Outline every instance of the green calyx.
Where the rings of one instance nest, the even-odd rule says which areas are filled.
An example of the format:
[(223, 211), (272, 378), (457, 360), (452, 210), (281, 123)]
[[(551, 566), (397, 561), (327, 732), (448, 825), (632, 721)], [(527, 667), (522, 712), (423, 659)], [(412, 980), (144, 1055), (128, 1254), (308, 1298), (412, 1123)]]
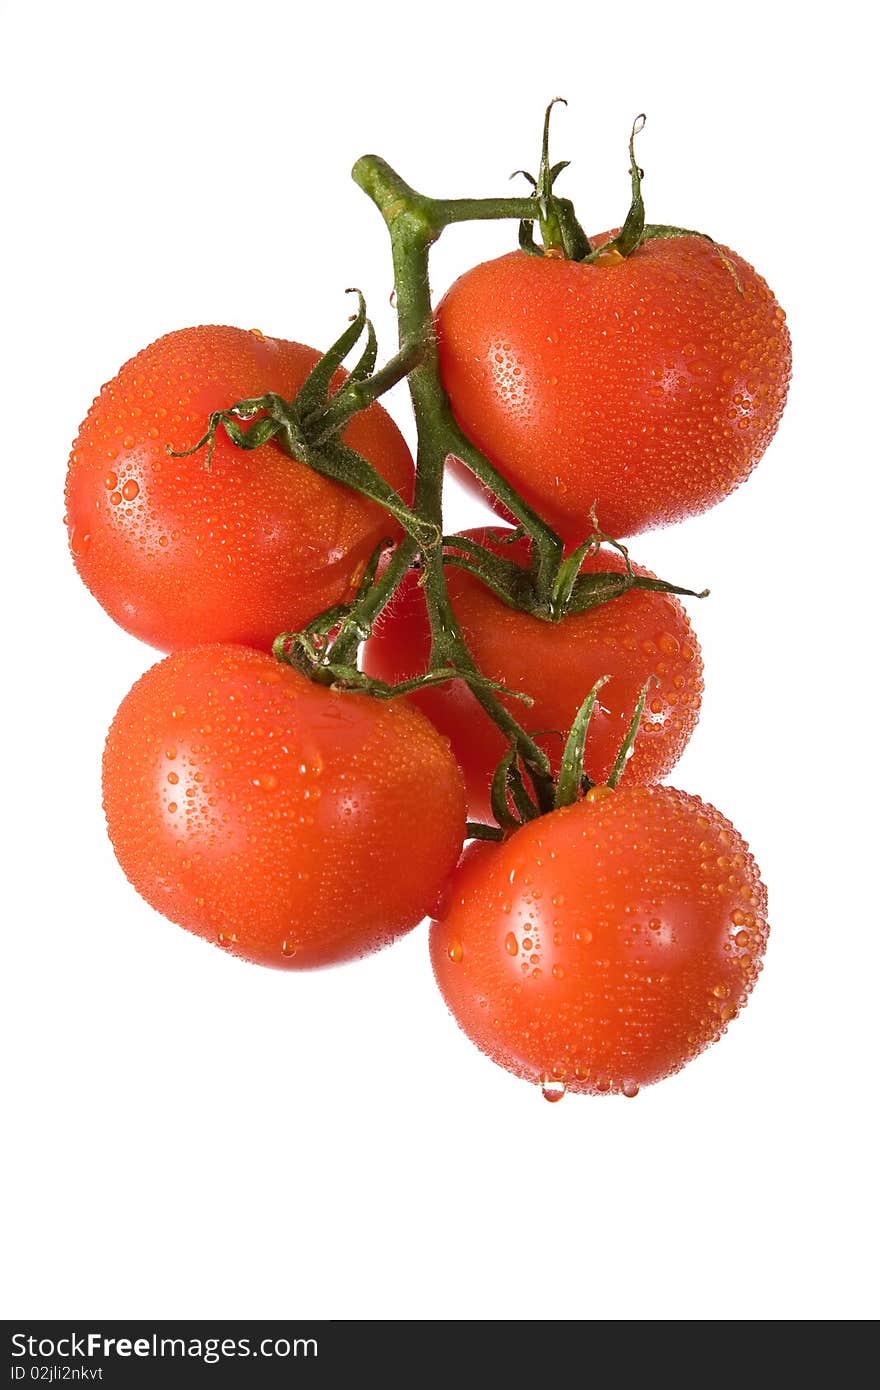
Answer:
[[(643, 113), (636, 117), (632, 127), (629, 142), (631, 193), (630, 207), (620, 232), (610, 241), (581, 258), (584, 263), (611, 263), (616, 260), (627, 258), (648, 241), (695, 237), (700, 238), (715, 245), (713, 238), (702, 232), (670, 225), (646, 223), (642, 191), (644, 172), (637, 163), (635, 156), (635, 138), (643, 129), (647, 118)], [(718, 254), (733, 278), (740, 293), (742, 289), (735, 267), (728, 257), (719, 249)]]
[(648, 693), (657, 677), (651, 676), (640, 692), (633, 715), (606, 783), (596, 784), (584, 771), (585, 752), (590, 723), (601, 690), (611, 679), (607, 675), (597, 680), (582, 704), (564, 741), (560, 770), (556, 780), (552, 806), (542, 805), (540, 789), (534, 788), (534, 796), (529, 789), (529, 769), (521, 764), (515, 747), (510, 747), (497, 765), (491, 788), (491, 807), (498, 827), (483, 827), (481, 834), (476, 826), (469, 827), (473, 838), (501, 839), (549, 810), (558, 810), (573, 805), (599, 785), (612, 791), (617, 788), (629, 759), (640, 725)]
[[(702, 232), (666, 224), (653, 224), (646, 221), (642, 189), (644, 173), (635, 159), (635, 138), (644, 129), (646, 117), (643, 112), (634, 119), (629, 140), (631, 203), (619, 233), (608, 242), (594, 248), (578, 222), (571, 201), (558, 197), (553, 190), (556, 179), (571, 161), (562, 161), (551, 166), (549, 155), (549, 126), (551, 109), (558, 102), (565, 103), (563, 98), (555, 98), (545, 110), (541, 162), (537, 179), (525, 171), (518, 171), (533, 185), (537, 216), (520, 222), (519, 245), (526, 254), (562, 258), (585, 264), (608, 265), (629, 257), (648, 241), (693, 237), (698, 237), (715, 245), (713, 238)], [(718, 255), (733, 278), (740, 293), (742, 289), (735, 266), (719, 247)], [(542, 245), (534, 241), (534, 224), (537, 219), (541, 229)]]
[(554, 182), (571, 161), (561, 161), (551, 166), (549, 155), (549, 135), (551, 112), (557, 103), (568, 105), (564, 98), (556, 97), (546, 108), (544, 119), (541, 157), (537, 179), (525, 170), (518, 170), (514, 176), (520, 175), (526, 178), (533, 188), (538, 222), (541, 230), (542, 246), (538, 247), (534, 240), (534, 219), (524, 219), (520, 222), (519, 235), (520, 248), (529, 255), (554, 254), (569, 260), (583, 260), (591, 254), (591, 244), (575, 215), (573, 206), (569, 200), (559, 198), (554, 192)]
[[(594, 529), (588, 538), (570, 554), (559, 559), (548, 592), (543, 594), (538, 591), (531, 571), (503, 557), (472, 538), (454, 535), (443, 538), (444, 564), (463, 570), (477, 578), (506, 605), (544, 621), (559, 622), (571, 615), (588, 611), (635, 589), (701, 598), (708, 597), (708, 590), (696, 591), (654, 577), (635, 574), (627, 548), (599, 529), (594, 508), (592, 515)], [(603, 543), (616, 550), (625, 558), (625, 572), (599, 571), (582, 574), (581, 569), (587, 557), (599, 554)], [(520, 529), (507, 540), (521, 539)]]

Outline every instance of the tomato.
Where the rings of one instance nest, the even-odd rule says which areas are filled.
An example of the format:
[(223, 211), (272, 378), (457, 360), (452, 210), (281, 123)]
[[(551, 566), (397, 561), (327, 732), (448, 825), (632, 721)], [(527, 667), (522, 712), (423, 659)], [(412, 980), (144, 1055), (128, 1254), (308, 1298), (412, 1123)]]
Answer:
[[(266, 649), (280, 632), (300, 627), (317, 613), (349, 597), (366, 560), (383, 537), (400, 535), (399, 527), (382, 508), (288, 457), (274, 441), (250, 453), (236, 448), (219, 429), (210, 472), (204, 451), (186, 458), (170, 458), (166, 448), (187, 449), (203, 435), (210, 412), (271, 391), (292, 399), (320, 356), (309, 347), (229, 327), (197, 327), (170, 333), (136, 355), (102, 390), (81, 427), (70, 460), (66, 497), (72, 553), (82, 579), (111, 616), (126, 630), (164, 651), (211, 641), (243, 642)], [(342, 438), (365, 456), (407, 502), (411, 498), (413, 469), (408, 448), (390, 417), (376, 402), (350, 422)]]
[[(587, 736), (585, 768), (594, 782), (604, 782), (609, 775), (647, 678), (654, 676), (625, 780), (654, 782), (669, 774), (685, 747), (698, 719), (702, 690), (702, 665), (698, 643), (681, 603), (674, 596), (637, 589), (595, 608), (553, 624), (509, 607), (476, 578), (451, 564), (446, 569), (449, 598), (481, 673), (534, 699), (532, 707), (503, 696), (505, 704), (528, 731), (559, 730), (558, 736), (537, 732), (537, 741), (549, 755), (555, 773), (559, 768), (564, 739), (583, 701), (599, 677), (611, 676), (594, 708)], [(471, 818), (490, 819), (490, 789), (493, 772), (507, 745), (498, 727), (487, 718), (464, 683), (453, 682), (423, 690), (409, 697), (449, 739), (466, 778)], [(391, 683), (410, 678), (427, 668), (431, 635), (417, 571), (410, 571), (364, 649), (363, 665), (369, 673)], [(463, 532), (502, 557), (527, 566), (528, 542), (502, 544), (490, 538), (499, 528)], [(584, 561), (582, 573), (625, 571), (625, 562), (618, 551), (606, 549)]]
[(410, 706), (322, 688), (265, 654), (246, 647), (215, 645), (175, 653), (150, 669), (125, 697), (109, 731), (103, 765), (104, 803), (110, 837), (122, 869), (147, 902), (176, 923), (251, 962), (292, 969), (326, 965), (367, 954), (409, 930), (430, 911), (460, 852), (466, 814), (461, 776), (445, 740)]
[(437, 981), (454, 1018), (472, 1041), (496, 1063), (521, 1077), (542, 1085), (549, 1100), (565, 1092), (635, 1094), (638, 1088), (676, 1072), (719, 1036), (742, 1008), (757, 977), (767, 940), (766, 893), (748, 846), (727, 819), (697, 798), (669, 788), (631, 785), (617, 789), (596, 788), (581, 802), (529, 823), (498, 847), (483, 845), (464, 860), (447, 893), (441, 919), (431, 927), (430, 950)]
[(533, 507), (566, 538), (580, 542), (590, 531), (589, 511), (595, 501), (602, 529), (617, 538), (677, 521), (713, 506), (743, 481), (765, 451), (777, 427), (786, 397), (791, 365), (790, 341), (783, 313), (763, 279), (740, 257), (725, 249), (742, 290), (715, 245), (697, 236), (647, 242), (627, 258), (588, 264), (515, 252), (472, 268), (453, 284), (436, 311), (442, 378), (458, 422), (469, 437)]

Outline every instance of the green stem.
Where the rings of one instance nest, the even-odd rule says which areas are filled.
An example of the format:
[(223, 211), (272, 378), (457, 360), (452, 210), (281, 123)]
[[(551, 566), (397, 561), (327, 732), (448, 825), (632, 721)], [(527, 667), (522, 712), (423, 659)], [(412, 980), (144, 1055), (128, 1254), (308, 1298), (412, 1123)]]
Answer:
[[(408, 379), (423, 403), (423, 418), (443, 456), (455, 456), (507, 508), (532, 541), (532, 570), (538, 601), (548, 602), (564, 548), (560, 538), (460, 430), (441, 384), (428, 285), (428, 250), (446, 226), (462, 221), (535, 217), (536, 197), (514, 198), (436, 200), (417, 193), (381, 157), (369, 155), (358, 160), (351, 172), (355, 181), (377, 205), (389, 229), (395, 261), (395, 278), (401, 353), (411, 344), (420, 343), (423, 360)], [(430, 400), (416, 380), (424, 367), (436, 388), (430, 392)], [(398, 264), (404, 244), (418, 248), (405, 265)], [(422, 291), (418, 303), (413, 302), (413, 288)]]
[[(447, 591), (442, 544), (442, 487), (445, 461), (460, 442), (451, 428), (451, 412), (441, 381), (428, 278), (428, 250), (446, 223), (456, 220), (461, 203), (440, 204), (420, 197), (381, 159), (367, 155), (354, 166), (353, 177), (381, 210), (391, 236), (400, 346), (420, 342), (423, 346), (422, 357), (408, 378), (418, 437), (417, 470), (413, 509), (423, 522), (437, 527), (438, 543), (422, 547), (423, 588), (431, 630), (430, 668), (456, 668), (464, 678), (480, 675), (454, 614)], [(553, 791), (549, 760), (493, 692), (475, 684), (470, 686), (477, 701), (517, 750), (529, 772), (541, 805), (552, 806)], [(486, 217), (521, 217), (523, 200), (486, 200)], [(477, 205), (466, 199), (471, 214)]]
[(369, 635), (376, 619), (392, 597), (418, 552), (417, 543), (410, 537), (406, 537), (394, 550), (387, 566), (381, 575), (362, 595), (342, 623), (332, 648), (334, 662), (341, 664), (354, 664), (359, 646)]
[(444, 227), (460, 222), (469, 221), (530, 218), (535, 216), (535, 201), (533, 196), (522, 198), (424, 200), (438, 234)]

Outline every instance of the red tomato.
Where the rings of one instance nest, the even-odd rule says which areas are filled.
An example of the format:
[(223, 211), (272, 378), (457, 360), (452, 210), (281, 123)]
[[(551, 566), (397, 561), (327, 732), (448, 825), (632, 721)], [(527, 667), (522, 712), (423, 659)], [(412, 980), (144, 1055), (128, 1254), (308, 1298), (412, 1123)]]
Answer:
[[(606, 781), (632, 718), (641, 689), (650, 675), (655, 677), (625, 777), (627, 781), (655, 782), (670, 773), (697, 723), (702, 691), (702, 665), (698, 643), (680, 601), (672, 595), (637, 590), (554, 624), (508, 607), (476, 578), (451, 564), (446, 569), (450, 598), (470, 650), (483, 674), (533, 698), (533, 706), (505, 697), (505, 703), (527, 731), (568, 731), (587, 694), (601, 676), (611, 676), (594, 708), (586, 745), (585, 768), (594, 782)], [(491, 776), (508, 745), (461, 681), (425, 689), (409, 697), (449, 739), (466, 778), (471, 818), (490, 819)], [(391, 684), (415, 676), (427, 667), (431, 634), (417, 572), (411, 570), (364, 650), (364, 669)], [(504, 558), (527, 565), (528, 543), (494, 544), (485, 528), (463, 532)], [(582, 573), (626, 570), (618, 551), (605, 550), (583, 562)], [(560, 763), (564, 738), (538, 734), (556, 773)]]
[(146, 672), (123, 701), (109, 732), (104, 757), (104, 801), (110, 837), (123, 870), (143, 898), (172, 921), (250, 961), (290, 969), (325, 965), (364, 955), (408, 931), (430, 911), (461, 850), (465, 813), (461, 776), (446, 742), (422, 716), (403, 702), (380, 702), (362, 695), (329, 691), (254, 649), (217, 645), (177, 652)]
[(628, 1095), (677, 1071), (722, 1034), (743, 1006), (756, 980), (767, 937), (766, 892), (744, 839), (718, 811), (694, 797), (667, 787), (630, 786), (614, 791), (598, 787), (582, 802), (529, 823), (500, 846), (485, 846), (466, 858), (447, 892), (442, 919), (432, 926), (430, 948), (437, 982), (456, 1021), (475, 1044), (500, 1066), (543, 1087), (548, 1100), (569, 1091), (592, 1094), (619, 1092)]
[[(80, 576), (108, 612), (127, 631), (164, 650), (221, 640), (267, 647), (280, 632), (300, 627), (319, 612), (349, 597), (365, 561), (383, 537), (400, 535), (400, 528), (383, 509), (288, 457), (274, 441), (250, 453), (233, 446), (221, 428), (209, 472), (204, 451), (186, 458), (170, 458), (166, 448), (187, 449), (203, 435), (210, 412), (271, 391), (292, 399), (320, 356), (309, 347), (230, 327), (199, 327), (172, 332), (137, 354), (101, 392), (81, 427), (71, 455), (66, 497), (72, 553)], [(367, 458), (408, 503), (414, 470), (408, 448), (390, 417), (377, 402), (351, 421), (342, 438)]]
[(565, 537), (579, 542), (590, 533), (589, 510), (595, 501), (602, 529), (617, 538), (671, 523), (713, 506), (743, 481), (765, 451), (777, 427), (786, 398), (791, 366), (790, 341), (783, 313), (763, 279), (739, 256), (725, 250), (739, 277), (742, 293), (716, 247), (700, 237), (649, 241), (627, 258), (586, 265), (557, 258), (513, 253), (472, 268), (453, 284), (436, 311), (442, 375), (456, 417), (465, 432), (535, 509)]

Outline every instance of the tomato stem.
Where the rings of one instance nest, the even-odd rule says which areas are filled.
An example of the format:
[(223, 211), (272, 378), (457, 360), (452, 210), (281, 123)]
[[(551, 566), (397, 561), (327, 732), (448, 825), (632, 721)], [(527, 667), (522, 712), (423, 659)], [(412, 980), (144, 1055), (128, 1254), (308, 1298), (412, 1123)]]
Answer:
[[(484, 467), (484, 478), (495, 471), (463, 437), (455, 423), (441, 380), (428, 277), (428, 250), (448, 222), (464, 219), (463, 204), (441, 204), (417, 195), (383, 160), (370, 155), (357, 162), (352, 175), (381, 211), (391, 238), (400, 345), (422, 343), (421, 358), (409, 373), (408, 381), (418, 435), (414, 512), (442, 535), (442, 483), (447, 456), (461, 452), (468, 455), (464, 462)], [(481, 677), (453, 612), (447, 591), (442, 543), (422, 547), (423, 588), (431, 630), (429, 669), (454, 667), (468, 684), (478, 702), (516, 750), (529, 773), (541, 803), (552, 803), (553, 787), (549, 759)], [(509, 489), (517, 518), (531, 538), (548, 586), (562, 554), (562, 541)], [(490, 200), (490, 210), (481, 204), (478, 211), (492, 217), (522, 217), (522, 200)]]

